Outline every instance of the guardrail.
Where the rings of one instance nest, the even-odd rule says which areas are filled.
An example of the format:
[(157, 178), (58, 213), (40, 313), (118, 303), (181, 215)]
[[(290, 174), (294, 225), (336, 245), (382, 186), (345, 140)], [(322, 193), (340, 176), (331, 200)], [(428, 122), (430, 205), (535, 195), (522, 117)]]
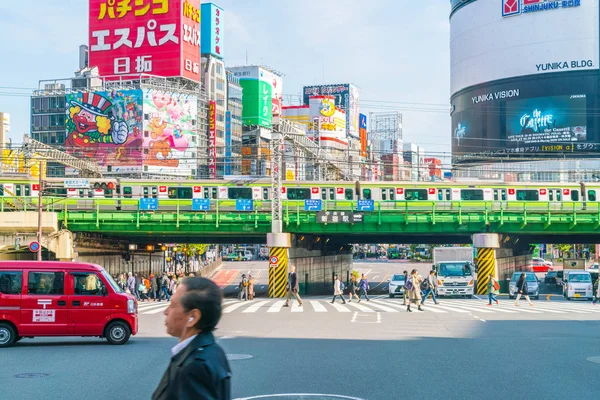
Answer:
[[(600, 202), (536, 202), (514, 201), (505, 202), (485, 201), (375, 201), (373, 211), (360, 211), (356, 201), (322, 201), (320, 211), (304, 211), (304, 201), (283, 200), (283, 218), (286, 231), (302, 233), (370, 232), (374, 231), (397, 232), (444, 232), (448, 225), (453, 225), (456, 229), (480, 232), (487, 226), (491, 232), (506, 232), (527, 231), (552, 232), (558, 229), (565, 232), (581, 232), (600, 233)], [(252, 201), (252, 210), (242, 211), (236, 210), (236, 200), (211, 200), (210, 209), (205, 211), (192, 211), (192, 200), (158, 199), (158, 209), (150, 211), (139, 210), (139, 199), (105, 199), (43, 198), (44, 211), (59, 213), (59, 219), (66, 228), (97, 231), (125, 229), (129, 231), (155, 231), (210, 232), (264, 233), (269, 232), (271, 220), (271, 201)], [(37, 198), (2, 197), (0, 211), (37, 210)], [(340, 212), (352, 214), (361, 214), (360, 223), (335, 223), (331, 221), (317, 220), (318, 215), (323, 219), (323, 212), (333, 214)]]

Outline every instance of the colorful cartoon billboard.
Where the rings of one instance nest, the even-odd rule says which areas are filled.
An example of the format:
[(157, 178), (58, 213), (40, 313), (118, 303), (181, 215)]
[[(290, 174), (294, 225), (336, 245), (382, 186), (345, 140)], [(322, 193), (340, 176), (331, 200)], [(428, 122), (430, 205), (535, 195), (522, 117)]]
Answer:
[(177, 92), (165, 92), (153, 89), (145, 89), (143, 93), (144, 119), (143, 123), (144, 139), (144, 172), (185, 176), (189, 176), (197, 167), (196, 149), (197, 137), (197, 98), (192, 94)]
[(140, 171), (142, 164), (142, 122), (143, 118), (141, 90), (115, 90), (113, 91), (71, 93), (66, 95), (66, 134), (65, 147), (67, 152), (78, 157), (96, 160), (100, 166), (109, 169), (114, 173), (127, 173)]
[(335, 100), (335, 105), (345, 111), (346, 115), (346, 127), (347, 135), (351, 136), (355, 138), (359, 138), (359, 89), (352, 84), (334, 84), (330, 85), (305, 86), (303, 89), (303, 100), (304, 104), (309, 104), (309, 98), (312, 96), (320, 96), (325, 95), (334, 96)]
[(100, 75), (117, 79), (121, 76), (142, 74), (167, 77), (185, 77), (200, 82), (200, 0), (128, 0), (124, 1), (108, 0), (89, 0), (89, 65), (98, 67)]

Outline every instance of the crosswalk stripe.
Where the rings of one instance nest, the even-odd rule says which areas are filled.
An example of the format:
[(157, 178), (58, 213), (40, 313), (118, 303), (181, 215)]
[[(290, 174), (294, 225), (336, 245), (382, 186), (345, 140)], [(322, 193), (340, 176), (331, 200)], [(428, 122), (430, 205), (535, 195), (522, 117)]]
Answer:
[[(481, 304), (473, 304), (469, 307), (475, 308), (477, 312), (478, 311), (485, 313), (501, 312), (502, 313), (518, 313), (518, 311), (514, 310), (508, 310), (504, 308), (501, 308), (501, 306), (494, 306), (487, 308), (488, 306), (483, 303)], [(453, 302), (449, 301), (445, 301), (444, 304), (450, 303), (454, 306), (465, 308), (461, 304), (457, 304)]]
[(159, 313), (164, 312), (164, 311), (168, 306), (169, 305), (165, 305), (161, 308), (157, 308), (147, 311), (142, 312), (142, 314), (155, 314)]
[(271, 305), (267, 311), (269, 313), (275, 313), (281, 311), (282, 308), (285, 303), (285, 300), (277, 300)]
[(345, 303), (347, 304), (351, 307), (353, 307), (357, 309), (362, 312), (375, 312), (374, 310), (370, 308), (363, 305), (360, 305), (356, 303)]
[(386, 312), (391, 312), (396, 313), (399, 311), (395, 309), (390, 307), (387, 305), (382, 305), (379, 301), (375, 300), (371, 300), (369, 303), (369, 305), (378, 309), (382, 310)]
[(296, 300), (296, 302), (292, 302), (291, 307), (291, 312), (304, 312), (304, 305), (300, 306), (300, 302), (299, 304)]
[(310, 300), (310, 303), (313, 308), (315, 312), (327, 312), (327, 310), (323, 304), (322, 304), (318, 301), (314, 300)]
[(524, 306), (515, 306), (515, 310), (518, 310), (519, 312), (532, 313), (540, 314), (544, 312), (542, 311), (538, 311), (530, 309), (526, 309), (523, 307), (532, 307), (528, 305)]
[(350, 310), (344, 306), (337, 303), (334, 303), (328, 302), (331, 306), (335, 308), (338, 312), (350, 312)]
[(465, 306), (452, 303), (454, 304), (451, 304), (452, 307), (456, 307), (473, 312), (485, 313), (490, 314), (488, 313), (493, 313), (493, 311), (489, 310), (476, 306)]
[(244, 313), (254, 313), (259, 310), (262, 306), (265, 306), (271, 302), (269, 301), (260, 301), (247, 308), (242, 311)]
[(438, 305), (434, 305), (430, 306), (423, 305), (423, 310), (428, 311), (426, 312), (441, 313), (445, 313), (448, 311), (445, 311), (438, 309)]
[(449, 307), (448, 306), (436, 305), (435, 307), (453, 312), (463, 313), (467, 313), (470, 312), (462, 309), (461, 309)]
[[(588, 314), (592, 313), (595, 311), (589, 310), (581, 310), (568, 307), (560, 306), (559, 309), (562, 310), (557, 312), (565, 313), (569, 313)], [(545, 309), (544, 307), (540, 307), (538, 308)]]
[(225, 313), (230, 313), (238, 308), (242, 307), (247, 305), (248, 302), (241, 302), (234, 304), (227, 306), (229, 307), (224, 308), (222, 312)]

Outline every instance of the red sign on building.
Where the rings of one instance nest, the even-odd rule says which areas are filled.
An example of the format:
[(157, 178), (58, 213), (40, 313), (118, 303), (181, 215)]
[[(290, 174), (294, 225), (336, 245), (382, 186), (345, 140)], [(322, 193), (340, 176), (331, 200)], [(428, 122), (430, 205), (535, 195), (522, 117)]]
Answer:
[(209, 129), (208, 140), (209, 162), (208, 160), (209, 178), (212, 179), (216, 179), (217, 175), (216, 171), (217, 155), (217, 147), (216, 138), (217, 134), (216, 125), (216, 101), (212, 100), (209, 103)]
[(89, 33), (89, 65), (98, 67), (100, 75), (116, 79), (120, 76), (149, 75), (165, 77), (184, 77), (200, 82), (200, 0), (90, 0)]

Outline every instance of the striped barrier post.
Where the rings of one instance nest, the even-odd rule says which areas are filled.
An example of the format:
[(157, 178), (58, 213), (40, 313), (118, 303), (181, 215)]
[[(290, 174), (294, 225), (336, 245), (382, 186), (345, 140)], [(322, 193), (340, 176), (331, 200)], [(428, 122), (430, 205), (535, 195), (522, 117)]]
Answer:
[(269, 291), (268, 289), (269, 298), (281, 298), (285, 297), (288, 280), (288, 266), (289, 262), (288, 249), (281, 247), (270, 247), (269, 268)]
[(492, 275), (496, 280), (497, 278), (495, 252), (494, 248), (479, 248), (478, 250), (477, 263), (478, 267), (477, 276), (477, 281), (476, 294), (481, 295), (487, 294), (487, 287), (489, 280), (489, 275)]

